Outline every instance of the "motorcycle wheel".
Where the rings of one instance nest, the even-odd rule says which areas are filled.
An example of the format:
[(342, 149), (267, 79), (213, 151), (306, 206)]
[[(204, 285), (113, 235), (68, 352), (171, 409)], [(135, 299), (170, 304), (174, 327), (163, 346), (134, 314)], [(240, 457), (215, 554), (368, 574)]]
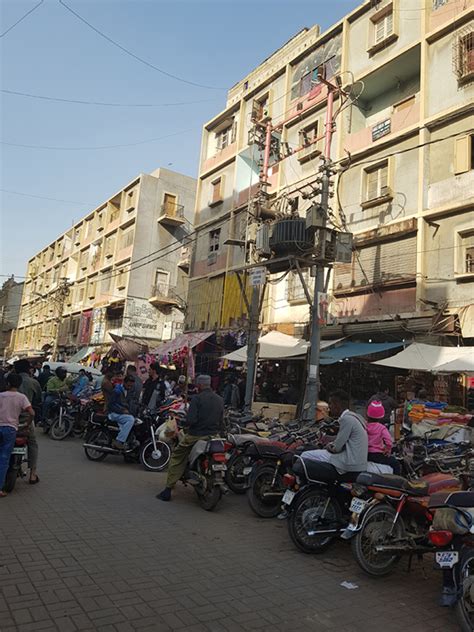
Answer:
[(74, 422), (71, 418), (64, 414), (61, 419), (58, 417), (50, 427), (50, 437), (54, 440), (63, 440), (72, 433)]
[(149, 441), (143, 445), (140, 451), (140, 461), (145, 470), (157, 472), (164, 470), (168, 464), (171, 456), (171, 450), (167, 443), (160, 441), (156, 441), (156, 445), (157, 449), (155, 454), (153, 441)]
[(3, 491), (7, 493), (11, 493), (15, 487), (16, 481), (18, 477), (18, 470), (15, 468), (10, 468), (7, 472), (4, 483)]
[[(292, 508), (288, 521), (289, 534), (293, 542), (299, 550), (305, 553), (315, 554), (320, 553), (327, 549), (328, 547), (337, 536), (337, 534), (326, 534), (310, 535), (308, 532), (313, 528), (315, 529), (329, 524), (340, 524), (342, 520), (342, 511), (340, 505), (335, 498), (329, 498), (323, 490), (311, 489), (301, 495), (294, 508)], [(321, 515), (325, 509), (324, 522), (321, 521)]]
[(456, 616), (462, 632), (472, 632), (474, 629), (474, 553), (469, 553), (461, 562), (459, 570), (459, 581), (460, 595), (455, 608)]
[(202, 508), (207, 511), (212, 511), (216, 506), (220, 500), (222, 496), (222, 491), (220, 487), (214, 485), (209, 489), (204, 492), (199, 490), (195, 487), (198, 498), (199, 503)]
[[(272, 518), (277, 516), (281, 510), (281, 501), (284, 492), (277, 496), (273, 496), (265, 498), (264, 494), (272, 489), (272, 482), (275, 475), (275, 466), (265, 464), (258, 467), (254, 472), (247, 494), (248, 502), (250, 507), (259, 517), (266, 518)], [(282, 475), (278, 472), (276, 476), (274, 489), (283, 489)]]
[[(110, 438), (108, 434), (105, 430), (95, 430), (90, 433), (85, 439), (85, 443), (93, 443), (109, 447), (111, 443)], [(105, 459), (107, 455), (107, 453), (97, 451), (92, 448), (84, 447), (85, 455), (89, 460), (99, 462)]]
[(379, 553), (375, 552), (375, 546), (385, 544), (404, 537), (405, 531), (401, 516), (393, 526), (396, 511), (388, 504), (379, 504), (369, 510), (363, 521), (362, 529), (355, 535), (351, 541), (352, 552), (359, 566), (367, 573), (373, 576), (382, 576), (387, 575), (393, 571), (401, 556), (394, 553)]
[(244, 455), (240, 454), (234, 454), (229, 460), (227, 464), (227, 469), (225, 475), (225, 481), (230, 490), (236, 494), (244, 494), (249, 486), (246, 476), (243, 481), (236, 477), (242, 476), (242, 469), (247, 466), (244, 460)]

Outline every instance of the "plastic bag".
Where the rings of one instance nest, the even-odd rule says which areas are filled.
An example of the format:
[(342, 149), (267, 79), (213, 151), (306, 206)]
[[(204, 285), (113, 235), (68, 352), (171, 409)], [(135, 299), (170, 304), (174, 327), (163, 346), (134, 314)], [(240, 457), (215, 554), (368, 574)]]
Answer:
[(174, 417), (170, 417), (160, 428), (159, 439), (164, 442), (169, 441), (174, 438), (178, 435), (178, 427), (176, 419)]

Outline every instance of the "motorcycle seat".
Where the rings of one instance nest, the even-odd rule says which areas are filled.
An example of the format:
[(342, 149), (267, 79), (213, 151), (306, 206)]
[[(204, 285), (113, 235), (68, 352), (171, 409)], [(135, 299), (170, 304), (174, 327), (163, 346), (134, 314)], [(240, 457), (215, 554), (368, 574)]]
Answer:
[(402, 491), (414, 496), (426, 496), (429, 492), (429, 484), (423, 481), (416, 481), (412, 482), (398, 475), (386, 474), (381, 474), (366, 472), (362, 472), (357, 478), (356, 482), (368, 487), (380, 487), (386, 489), (394, 489), (392, 490)]
[(343, 482), (352, 482), (361, 474), (357, 472), (351, 472), (343, 474), (340, 474), (334, 466), (329, 463), (321, 461), (317, 461), (312, 459), (305, 459), (297, 455), (294, 458), (293, 471), (298, 475), (302, 476), (310, 482), (324, 482), (328, 483)]
[(442, 504), (448, 507), (469, 508), (474, 508), (474, 492), (466, 491), (459, 491), (455, 492), (451, 492), (443, 499)]
[(225, 452), (225, 440), (221, 439), (212, 439), (207, 442), (206, 451), (211, 454), (216, 453), (221, 453)]

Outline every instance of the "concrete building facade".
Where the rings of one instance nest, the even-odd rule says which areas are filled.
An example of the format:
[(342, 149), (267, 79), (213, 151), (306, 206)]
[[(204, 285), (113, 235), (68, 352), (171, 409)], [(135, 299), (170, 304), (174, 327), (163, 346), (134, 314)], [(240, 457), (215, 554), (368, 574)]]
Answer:
[[(60, 351), (70, 354), (85, 346), (111, 345), (113, 334), (150, 343), (170, 339), (182, 330), (184, 304), (186, 299), (189, 262), (188, 249), (188, 236), (192, 230), (195, 201), (195, 179), (166, 169), (160, 168), (150, 174), (141, 174), (37, 254), (29, 260), (14, 348), (17, 354), (34, 353), (51, 347), (57, 334)], [(65, 298), (61, 298), (61, 289), (66, 283), (70, 286)]]
[(20, 307), (23, 289), (23, 283), (15, 281), (13, 276), (5, 281), (0, 289), (0, 360), (4, 360), (8, 358), (12, 349), (12, 338), (19, 319)]
[[(250, 201), (256, 190), (262, 157), (251, 135), (252, 118), (283, 125), (272, 149), (268, 175), (270, 204), (257, 221), (269, 220), (291, 200), (303, 218), (312, 202), (306, 195), (313, 187), (323, 143), (327, 90), (318, 78), (318, 68), (324, 67), (327, 79), (338, 80), (351, 96), (344, 104), (337, 98), (332, 156), (340, 171), (331, 204), (334, 225), (353, 233), (356, 248), (351, 263), (335, 264), (329, 287), (329, 317), (325, 335), (374, 334), (374, 321), (381, 337), (394, 332), (401, 337), (450, 335), (472, 337), (474, 269), (474, 0), (384, 0), (365, 2), (322, 34), (318, 26), (303, 30), (228, 91), (226, 108), (204, 126), (196, 203), (196, 239), (192, 256), (186, 330), (235, 329), (246, 325), (246, 308), (233, 271), (247, 263), (247, 244), (256, 238), (249, 226), (249, 217), (253, 220)], [(310, 312), (297, 275), (291, 272), (281, 282), (268, 285), (263, 305), (262, 324), (290, 334), (303, 335)]]

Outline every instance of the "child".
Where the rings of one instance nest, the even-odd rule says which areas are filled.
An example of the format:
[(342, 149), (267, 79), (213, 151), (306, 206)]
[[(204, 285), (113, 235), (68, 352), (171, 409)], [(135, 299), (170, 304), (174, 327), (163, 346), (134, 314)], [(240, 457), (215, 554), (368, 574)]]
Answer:
[(385, 409), (380, 401), (372, 401), (369, 405), (367, 411), (367, 418), (368, 422), (367, 426), (368, 440), (368, 461), (386, 465), (392, 467), (394, 474), (400, 474), (400, 466), (397, 460), (390, 455), (393, 443), (392, 438), (387, 428), (383, 423), (385, 413)]

